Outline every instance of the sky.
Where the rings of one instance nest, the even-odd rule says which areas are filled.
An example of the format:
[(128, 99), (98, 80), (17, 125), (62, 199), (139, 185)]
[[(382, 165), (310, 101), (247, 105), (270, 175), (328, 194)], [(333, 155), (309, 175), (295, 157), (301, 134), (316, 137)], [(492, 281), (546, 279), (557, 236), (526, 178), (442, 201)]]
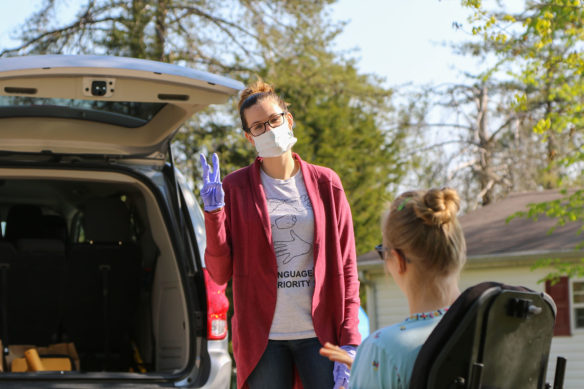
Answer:
[[(473, 65), (470, 59), (455, 56), (450, 48), (440, 44), (446, 42), (459, 42), (469, 38), (465, 33), (452, 27), (453, 22), (466, 23), (466, 17), (469, 12), (460, 6), (460, 0), (340, 0), (333, 6), (331, 17), (349, 22), (337, 41), (337, 49), (342, 50), (357, 49), (350, 54), (358, 59), (357, 64), (361, 72), (376, 74), (384, 78), (387, 86), (397, 86), (411, 83), (418, 84), (454, 82), (460, 74), (460, 69), (471, 70)], [(12, 47), (9, 40), (10, 33), (19, 25), (41, 4), (42, 0), (17, 0), (3, 5), (0, 15), (0, 44), (4, 47)], [(77, 2), (70, 0), (72, 5)]]
[(341, 20), (345, 20), (349, 22), (339, 39), (338, 48), (360, 48), (356, 56), (359, 60), (359, 68), (362, 72), (378, 74), (384, 77), (388, 86), (394, 86), (411, 83), (420, 84), (454, 82), (460, 74), (461, 69), (472, 70), (473, 60), (454, 55), (451, 48), (443, 43), (466, 41), (469, 37), (468, 33), (453, 28), (453, 21), (465, 25), (469, 10), (462, 8), (459, 0), (341, 0), (334, 7), (333, 18)]

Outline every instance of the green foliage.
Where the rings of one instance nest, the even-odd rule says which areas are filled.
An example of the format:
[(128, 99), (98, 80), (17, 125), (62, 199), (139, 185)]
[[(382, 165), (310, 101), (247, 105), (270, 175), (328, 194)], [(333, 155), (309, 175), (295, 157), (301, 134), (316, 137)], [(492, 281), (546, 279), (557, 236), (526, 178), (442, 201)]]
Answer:
[(556, 284), (562, 276), (567, 276), (571, 278), (580, 278), (584, 277), (584, 258), (581, 259), (575, 262), (566, 262), (557, 258), (545, 258), (547, 259), (538, 260), (531, 268), (531, 270), (536, 270), (541, 268), (548, 269), (554, 269), (543, 278), (537, 281), (540, 283), (550, 281), (552, 285)]
[[(485, 5), (471, 6), (476, 11), (471, 21), (476, 35), (480, 31), (490, 53), (500, 58), (499, 69), (504, 69), (519, 83), (523, 86), (522, 91), (516, 95), (515, 109), (531, 117), (535, 123), (533, 131), (543, 135), (548, 143), (548, 161), (553, 162), (550, 171), (554, 170), (556, 180), (562, 180), (567, 170), (560, 171), (561, 165), (554, 164), (557, 160), (573, 154), (582, 148), (582, 140), (581, 135), (584, 129), (584, 77), (584, 49), (581, 42), (584, 37), (584, 9), (579, 0), (540, 0), (525, 2), (524, 10), (515, 14), (507, 13), (501, 6), (490, 9)], [(498, 37), (502, 34), (507, 35), (503, 41)], [(560, 184), (556, 181), (555, 186)]]
[[(584, 190), (577, 190), (573, 191), (561, 190), (563, 197), (558, 199), (546, 202), (529, 204), (529, 210), (517, 212), (505, 219), (507, 223), (516, 218), (521, 217), (528, 218), (534, 221), (538, 220), (543, 216), (556, 219), (556, 224), (548, 230), (548, 234), (552, 234), (557, 227), (565, 225), (569, 223), (581, 223), (584, 219)], [(549, 281), (556, 282), (561, 276), (566, 275), (570, 277), (584, 277), (584, 258), (576, 262), (566, 262), (556, 258), (550, 258), (537, 261), (532, 269), (543, 268), (550, 268), (554, 269), (538, 282)], [(573, 249), (580, 250), (584, 249), (584, 239)], [(584, 232), (584, 224), (578, 229), (577, 234), (580, 235)]]
[[(563, 190), (561, 192), (564, 197), (559, 199), (540, 203), (529, 204), (529, 210), (517, 212), (507, 218), (507, 222), (518, 217), (525, 217), (530, 219), (536, 221), (543, 215), (550, 218), (556, 219), (556, 225), (549, 230), (550, 235), (559, 226), (565, 226), (566, 224), (584, 220), (584, 190), (569, 191)], [(576, 247), (584, 248), (584, 241)], [(584, 230), (584, 226), (576, 233), (581, 234)]]
[[(462, 5), (474, 9), (474, 14), (470, 21), (473, 25), (473, 33), (481, 36), (490, 53), (499, 58), (499, 69), (505, 68), (510, 76), (524, 87), (516, 96), (514, 110), (532, 118), (534, 132), (542, 135), (547, 147), (546, 187), (581, 187), (583, 164), (582, 152), (584, 127), (584, 7), (579, 0), (526, 0), (523, 11), (515, 14), (507, 13), (499, 2), (493, 9), (481, 3), (462, 0)], [(535, 220), (541, 215), (555, 218), (558, 226), (573, 222), (584, 223), (583, 195), (581, 190), (563, 192), (565, 198), (540, 204), (532, 204), (528, 212), (520, 212), (510, 217), (528, 217)], [(560, 273), (572, 276), (583, 276), (582, 264), (564, 263), (558, 259), (545, 262), (543, 266), (553, 266), (556, 270), (547, 277), (556, 278)], [(505, 34), (505, 39), (500, 38), (501, 34)], [(579, 247), (584, 247), (584, 241)]]

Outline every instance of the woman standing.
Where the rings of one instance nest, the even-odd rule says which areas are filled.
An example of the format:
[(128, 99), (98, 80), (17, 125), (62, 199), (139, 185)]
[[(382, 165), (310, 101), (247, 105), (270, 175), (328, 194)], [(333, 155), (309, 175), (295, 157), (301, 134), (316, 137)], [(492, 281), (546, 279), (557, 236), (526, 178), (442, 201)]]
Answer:
[[(466, 246), (464, 236), (456, 216), (460, 202), (458, 195), (453, 189), (432, 189), (427, 191), (415, 191), (403, 193), (392, 204), (383, 222), (383, 244), (376, 247), (388, 271), (407, 299), (411, 315), (402, 322), (381, 329), (373, 333), (360, 345), (351, 370), (349, 388), (361, 388), (408, 389), (414, 364), (421, 347), (449, 307), (460, 294), (458, 283), (460, 272), (466, 260)], [(320, 352), (332, 360), (350, 364), (353, 360), (336, 347), (329, 344)]]
[(214, 170), (210, 177), (205, 157), (201, 155), (204, 185), (201, 194), (204, 203), (207, 240), (205, 260), (209, 273), (216, 282), (225, 283), (232, 278), (234, 309), (232, 323), (234, 355), (237, 367), (237, 388), (292, 388), (296, 370), (305, 389), (339, 387), (346, 384), (348, 369), (342, 364), (333, 363), (319, 355), (319, 350), (326, 341), (340, 344), (352, 354), (361, 340), (358, 330), (359, 287), (351, 212), (339, 177), (330, 169), (306, 163), (290, 149), (297, 142), (292, 131), (294, 120), (286, 105), (269, 84), (259, 81), (243, 90), (239, 104), (240, 117), (246, 138), (256, 149), (259, 155), (255, 162), (226, 176), (222, 184), (219, 179), (219, 164), (217, 154), (213, 155)]

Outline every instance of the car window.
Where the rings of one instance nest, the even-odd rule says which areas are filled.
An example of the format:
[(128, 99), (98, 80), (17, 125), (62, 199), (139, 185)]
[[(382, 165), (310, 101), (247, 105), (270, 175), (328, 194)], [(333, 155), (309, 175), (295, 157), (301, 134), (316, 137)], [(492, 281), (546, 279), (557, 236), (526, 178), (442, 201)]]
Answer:
[(205, 230), (204, 215), (199, 204), (196, 200), (184, 176), (177, 170), (175, 170), (176, 175), (188, 210), (190, 219), (193, 225), (193, 231), (194, 231), (201, 260), (204, 267), (204, 254), (206, 246), (206, 239)]
[(53, 117), (95, 121), (118, 125), (131, 128), (140, 127), (152, 119), (158, 111), (164, 107), (166, 103), (127, 102), (86, 100), (80, 99), (66, 99), (12, 96), (0, 96), (0, 117)]

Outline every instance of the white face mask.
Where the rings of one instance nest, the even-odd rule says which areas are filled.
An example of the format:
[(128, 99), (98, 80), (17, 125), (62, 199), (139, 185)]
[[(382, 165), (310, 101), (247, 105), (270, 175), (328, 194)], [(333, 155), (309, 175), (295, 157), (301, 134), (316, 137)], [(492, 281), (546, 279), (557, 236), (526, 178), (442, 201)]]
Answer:
[(281, 155), (288, 151), (297, 141), (292, 131), (286, 122), (279, 127), (270, 129), (263, 134), (254, 138), (254, 143), (259, 156), (262, 157), (276, 157)]

